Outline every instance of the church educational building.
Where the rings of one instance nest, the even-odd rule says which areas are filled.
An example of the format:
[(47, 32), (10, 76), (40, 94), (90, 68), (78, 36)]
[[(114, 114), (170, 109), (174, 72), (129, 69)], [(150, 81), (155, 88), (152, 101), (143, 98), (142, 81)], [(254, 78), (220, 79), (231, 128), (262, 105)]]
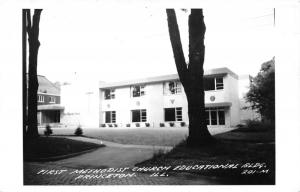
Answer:
[[(182, 85), (179, 80), (178, 74), (170, 75), (127, 81), (112, 83), (100, 83), (99, 90), (100, 88), (100, 115), (99, 119), (100, 127), (173, 127), (188, 126), (188, 108), (186, 96)], [(257, 118), (257, 114), (250, 110), (245, 111), (241, 108), (246, 105), (243, 96), (248, 91), (250, 83), (250, 75), (239, 76), (227, 68), (217, 68), (204, 72), (205, 102), (206, 119), (208, 127), (232, 127), (244, 122), (245, 120)]]

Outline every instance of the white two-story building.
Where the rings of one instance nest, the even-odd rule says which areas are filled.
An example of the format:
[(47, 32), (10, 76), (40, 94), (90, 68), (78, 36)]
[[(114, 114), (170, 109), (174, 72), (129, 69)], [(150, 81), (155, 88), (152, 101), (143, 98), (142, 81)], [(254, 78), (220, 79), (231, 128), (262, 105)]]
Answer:
[[(188, 126), (188, 108), (186, 96), (182, 85), (179, 80), (178, 74), (170, 75), (127, 81), (111, 83), (100, 83), (99, 89), (100, 103), (100, 114), (99, 119), (100, 127), (153, 127)], [(244, 76), (240, 78), (233, 72), (227, 68), (218, 68), (210, 70), (204, 72), (205, 101), (207, 125), (211, 127), (231, 127), (244, 122), (244, 120), (256, 118), (257, 114), (250, 110), (242, 112), (242, 108), (245, 103), (243, 98), (244, 94), (248, 89), (250, 84), (250, 76)]]

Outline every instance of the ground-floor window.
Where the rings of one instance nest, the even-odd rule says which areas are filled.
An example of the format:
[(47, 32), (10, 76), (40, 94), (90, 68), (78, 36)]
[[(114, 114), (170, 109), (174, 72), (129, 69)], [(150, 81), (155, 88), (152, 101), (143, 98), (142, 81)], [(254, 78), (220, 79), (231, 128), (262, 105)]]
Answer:
[(165, 108), (164, 111), (165, 117), (165, 121), (182, 121), (182, 107), (178, 107), (176, 108)]
[(114, 111), (106, 111), (105, 114), (105, 123), (115, 123), (116, 121), (116, 112)]
[(37, 112), (37, 116), (38, 124), (41, 125), (39, 124), (55, 123), (59, 123), (60, 121), (60, 111), (58, 110), (47, 110), (43, 111), (39, 111)]
[(207, 125), (225, 125), (225, 109), (223, 108), (206, 108), (205, 111), (206, 117), (206, 121)]
[(131, 112), (132, 122), (146, 122), (147, 120), (147, 114), (146, 109), (140, 109), (136, 110), (132, 110)]

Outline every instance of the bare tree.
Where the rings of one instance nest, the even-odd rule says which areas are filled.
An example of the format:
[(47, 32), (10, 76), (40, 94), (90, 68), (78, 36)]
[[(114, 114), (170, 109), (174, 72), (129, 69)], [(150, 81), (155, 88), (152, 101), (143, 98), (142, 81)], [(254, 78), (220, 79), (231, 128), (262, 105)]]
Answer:
[(32, 18), (32, 24), (31, 21), (31, 17), (30, 10), (28, 9), (26, 10), (27, 22), (27, 28), (26, 26), (28, 36), (29, 54), (29, 64), (28, 79), (29, 77), (28, 84), (28, 122), (28, 128), (26, 134), (28, 136), (32, 137), (36, 137), (40, 134), (38, 134), (37, 121), (37, 94), (39, 83), (38, 85), (37, 72), (37, 68), (38, 52), (40, 44), (39, 39), (38, 41), (39, 31), (39, 27), (40, 17), (42, 10), (43, 9), (36, 9), (34, 10), (34, 14)]
[(203, 75), (204, 71), (203, 68), (205, 52), (204, 37), (206, 29), (204, 21), (203, 13), (202, 9), (191, 9), (188, 25), (189, 25), (189, 63), (186, 63), (182, 47), (179, 30), (177, 22), (176, 14), (174, 9), (166, 9), (167, 14), (169, 33), (173, 51), (176, 66), (179, 78), (184, 88), (187, 97), (188, 105), (189, 129), (189, 133), (187, 141), (187, 145), (191, 147), (199, 146), (204, 145), (213, 141), (213, 137), (210, 134), (207, 127), (205, 115), (204, 88), (203, 85)]

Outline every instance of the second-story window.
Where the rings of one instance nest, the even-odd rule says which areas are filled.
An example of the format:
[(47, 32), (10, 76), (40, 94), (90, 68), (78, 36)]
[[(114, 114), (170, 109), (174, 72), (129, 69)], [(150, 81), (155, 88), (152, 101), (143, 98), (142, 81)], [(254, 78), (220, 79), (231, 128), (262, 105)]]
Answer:
[(181, 93), (181, 86), (180, 82), (176, 81), (169, 81), (171, 82), (166, 82), (164, 85), (164, 94), (168, 95), (169, 94), (177, 94)]
[(219, 78), (215, 78), (216, 84), (216, 88), (217, 90), (224, 89), (223, 78), (221, 77)]
[(49, 103), (55, 103), (56, 100), (54, 96), (53, 98), (51, 95)]
[(104, 91), (104, 99), (107, 100), (111, 99), (115, 99), (115, 89), (107, 89), (105, 90)]
[(216, 90), (220, 90), (224, 89), (223, 77), (208, 77), (204, 78), (204, 89), (205, 91)]
[(44, 103), (44, 96), (40, 95), (38, 95), (38, 102), (42, 103), (43, 101)]
[(145, 86), (143, 85), (133, 85), (135, 86), (131, 86), (131, 93), (132, 97), (139, 97), (145, 95)]

